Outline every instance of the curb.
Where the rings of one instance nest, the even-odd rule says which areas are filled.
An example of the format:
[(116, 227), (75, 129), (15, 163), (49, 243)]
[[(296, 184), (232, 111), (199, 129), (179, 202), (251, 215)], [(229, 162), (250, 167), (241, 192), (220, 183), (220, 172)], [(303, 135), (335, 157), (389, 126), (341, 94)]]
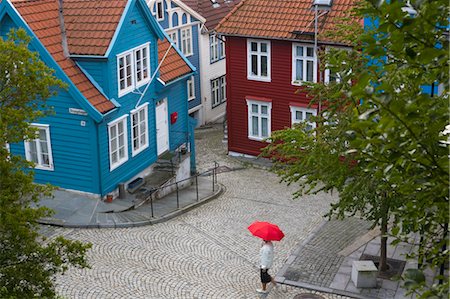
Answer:
[(39, 219), (37, 223), (45, 225), (68, 228), (81, 228), (85, 229), (104, 228), (128, 228), (137, 227), (156, 224), (164, 222), (169, 220), (175, 217), (185, 213), (214, 199), (218, 197), (225, 191), (225, 187), (221, 184), (217, 182), (218, 189), (212, 194), (198, 201), (188, 205), (175, 211), (158, 218), (151, 218), (147, 220), (141, 221), (121, 223), (110, 222), (108, 223), (100, 223), (94, 224), (89, 223), (87, 224), (67, 223), (63, 220), (54, 218), (47, 218)]

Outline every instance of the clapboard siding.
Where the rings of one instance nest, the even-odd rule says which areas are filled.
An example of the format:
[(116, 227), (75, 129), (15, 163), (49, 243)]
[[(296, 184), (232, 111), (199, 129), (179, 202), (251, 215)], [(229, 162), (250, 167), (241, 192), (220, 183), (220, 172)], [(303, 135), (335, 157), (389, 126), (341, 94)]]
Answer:
[(79, 63), (83, 70), (87, 72), (103, 90), (107, 96), (111, 96), (108, 93), (109, 89), (107, 88), (109, 84), (108, 75), (105, 70), (107, 63), (107, 59), (76, 59), (77, 63)]
[[(187, 89), (183, 87), (185, 87), (187, 83), (187, 78), (174, 82), (174, 83), (163, 89), (163, 91), (157, 94), (158, 99), (162, 99), (167, 98), (168, 104), (169, 133), (169, 145), (171, 151), (175, 149), (182, 144), (188, 141), (187, 138), (188, 129), (187, 98)], [(173, 113), (179, 114), (177, 120), (173, 125), (170, 120), (170, 115)]]
[[(76, 190), (93, 193), (98, 193), (97, 175), (95, 158), (97, 147), (91, 132), (95, 130), (95, 125), (89, 117), (77, 115), (69, 114), (69, 108), (74, 108), (81, 109), (78, 105), (66, 91), (59, 91), (58, 95), (48, 100), (47, 105), (54, 108), (55, 114), (35, 122), (41, 124), (48, 124), (50, 127), (50, 132), (54, 171), (35, 169), (35, 181), (39, 183), (48, 183), (63, 188)], [(83, 120), (84, 126), (80, 125)]]
[(292, 68), (292, 43), (288, 41), (271, 40), (271, 82), (264, 82), (247, 79), (247, 38), (227, 37), (226, 50), (227, 62), (226, 60), (227, 70), (227, 108), (228, 130), (228, 145), (229, 151), (252, 155), (257, 155), (261, 152), (261, 148), (267, 145), (265, 142), (261, 142), (248, 139), (248, 115), (246, 98), (257, 97), (272, 99), (271, 127), (272, 131), (279, 130), (291, 126), (291, 117), (289, 103), (292, 102), (302, 103), (306, 106), (309, 102), (305, 92), (295, 92), (302, 88), (291, 84)]
[[(134, 157), (132, 156), (131, 141), (131, 120), (130, 111), (134, 109), (141, 96), (135, 93), (131, 93), (118, 97), (117, 71), (117, 55), (150, 41), (150, 60), (151, 74), (155, 72), (157, 65), (157, 39), (148, 23), (144, 18), (143, 12), (139, 5), (133, 5), (130, 9), (117, 38), (117, 40), (108, 58), (108, 71), (111, 82), (108, 94), (119, 102), (121, 107), (106, 117), (102, 123), (98, 125), (100, 150), (100, 168), (102, 187), (102, 195), (106, 194), (116, 188), (119, 183), (127, 181), (141, 171), (156, 161), (157, 157), (156, 152), (156, 133), (154, 121), (155, 117), (154, 99), (155, 97), (155, 81), (151, 84), (146, 93), (142, 98), (139, 106), (147, 102), (149, 103), (148, 110), (149, 147)], [(110, 169), (108, 135), (108, 123), (124, 115), (128, 115), (127, 120), (128, 144), (128, 161), (112, 171)], [(138, 88), (143, 91), (145, 86)], [(130, 22), (134, 20), (137, 22)]]

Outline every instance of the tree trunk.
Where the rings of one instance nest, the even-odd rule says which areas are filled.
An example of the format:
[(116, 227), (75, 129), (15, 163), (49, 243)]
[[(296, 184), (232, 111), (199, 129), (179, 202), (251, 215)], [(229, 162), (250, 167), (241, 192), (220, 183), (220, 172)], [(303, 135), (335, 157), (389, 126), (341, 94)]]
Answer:
[(388, 210), (389, 212), (388, 203), (388, 199), (386, 194), (381, 195), (383, 196), (381, 203), (381, 214), (382, 212), (381, 221), (381, 229), (380, 227), (381, 233), (380, 255), (379, 269), (379, 272), (384, 272), (388, 270), (387, 261), (387, 241), (388, 219)]
[(381, 225), (381, 235), (380, 254), (379, 271), (382, 272), (386, 271), (388, 269), (387, 262), (387, 235), (386, 237), (387, 229), (387, 221), (386, 217), (383, 217)]

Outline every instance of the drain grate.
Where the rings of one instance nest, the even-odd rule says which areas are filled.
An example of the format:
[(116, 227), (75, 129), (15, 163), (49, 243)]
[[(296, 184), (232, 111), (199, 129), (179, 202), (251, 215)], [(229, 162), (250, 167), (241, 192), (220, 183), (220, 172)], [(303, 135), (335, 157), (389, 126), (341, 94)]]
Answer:
[(317, 294), (307, 293), (302, 293), (302, 294), (295, 295), (293, 299), (325, 299), (325, 297)]

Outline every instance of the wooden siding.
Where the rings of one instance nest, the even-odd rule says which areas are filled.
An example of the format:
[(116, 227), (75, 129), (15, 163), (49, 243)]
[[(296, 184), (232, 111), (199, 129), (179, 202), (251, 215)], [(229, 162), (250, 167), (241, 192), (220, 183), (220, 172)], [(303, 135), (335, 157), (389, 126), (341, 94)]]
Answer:
[(79, 63), (83, 70), (87, 72), (103, 90), (107, 96), (107, 97), (112, 98), (107, 92), (109, 91), (108, 85), (109, 87), (109, 77), (105, 70), (107, 67), (107, 59), (73, 59), (78, 63)]
[[(69, 108), (74, 108), (81, 109), (66, 91), (60, 91), (56, 97), (48, 100), (47, 105), (53, 107), (55, 114), (34, 122), (40, 124), (48, 124), (50, 128), (51, 146), (53, 159), (54, 171), (35, 169), (35, 182), (40, 183), (46, 183), (63, 188), (77, 190), (92, 193), (99, 193), (98, 178), (97, 147), (95, 131), (95, 124), (90, 117), (86, 116), (76, 115), (69, 113)], [(24, 142), (11, 146), (11, 151), (15, 154), (25, 155)]]
[[(96, 136), (91, 132), (95, 132), (95, 125), (90, 117), (72, 114), (69, 113), (69, 108), (82, 109), (66, 90), (59, 90), (57, 96), (50, 98), (46, 103), (48, 107), (53, 107), (55, 114), (34, 122), (40, 124), (47, 124), (50, 128), (50, 132), (54, 171), (35, 169), (35, 181), (38, 183), (49, 183), (55, 186), (67, 189), (72, 189), (86, 192), (95, 193), (99, 193), (98, 182), (98, 166), (96, 158), (97, 149)], [(5, 15), (0, 24), (0, 36), (4, 38), (11, 28), (17, 27), (9, 16)], [(14, 154), (25, 156), (24, 142), (11, 145), (11, 152)], [(30, 43), (30, 50), (35, 51), (35, 48)], [(84, 121), (84, 126), (80, 123)]]
[[(157, 42), (156, 37), (148, 23), (144, 18), (144, 15), (139, 5), (133, 5), (130, 9), (117, 38), (116, 42), (108, 58), (108, 63), (106, 69), (110, 82), (105, 92), (110, 96), (114, 98), (120, 103), (121, 107), (114, 112), (108, 115), (98, 127), (99, 132), (100, 154), (100, 173), (102, 177), (101, 195), (105, 195), (115, 189), (119, 183), (125, 182), (155, 162), (157, 158), (156, 149), (155, 109), (154, 105), (156, 80), (154, 80), (141, 100), (140, 105), (148, 102), (148, 115), (149, 147), (133, 157), (131, 146), (131, 120), (130, 111), (134, 109), (141, 96), (140, 94), (130, 92), (119, 98), (118, 95), (117, 72), (117, 59), (116, 55), (124, 52), (150, 41), (150, 78), (157, 66)], [(128, 115), (127, 121), (128, 149), (128, 160), (117, 168), (110, 172), (108, 133), (108, 123), (124, 115)], [(139, 88), (142, 92), (145, 88), (145, 85)]]
[(226, 59), (227, 105), (228, 141), (228, 150), (231, 151), (251, 155), (258, 155), (261, 149), (267, 143), (248, 139), (248, 115), (246, 98), (257, 97), (267, 98), (272, 100), (271, 124), (271, 131), (279, 130), (291, 126), (291, 118), (289, 102), (294, 102), (308, 104), (309, 100), (304, 92), (295, 93), (302, 87), (292, 85), (292, 43), (287, 41), (281, 41), (271, 40), (271, 82), (264, 82), (247, 79), (247, 38), (227, 37), (226, 48)]
[[(173, 83), (167, 87), (157, 94), (157, 100), (167, 98), (168, 102), (168, 109), (169, 131), (169, 144), (170, 150), (174, 150), (186, 141), (186, 135), (188, 132), (189, 126), (188, 117), (187, 90), (186, 86), (188, 77)], [(171, 124), (170, 115), (176, 112), (178, 115), (178, 120), (173, 124)]]

